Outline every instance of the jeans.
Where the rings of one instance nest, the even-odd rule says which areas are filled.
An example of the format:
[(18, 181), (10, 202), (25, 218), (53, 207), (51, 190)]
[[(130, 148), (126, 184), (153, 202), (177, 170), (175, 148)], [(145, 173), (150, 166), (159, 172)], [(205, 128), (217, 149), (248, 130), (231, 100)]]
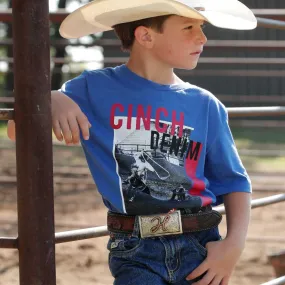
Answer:
[(200, 265), (207, 255), (207, 251), (205, 247), (207, 242), (220, 240), (221, 238), (217, 227), (212, 229), (193, 233), (185, 233), (178, 235), (174, 235), (145, 238), (143, 239), (139, 237), (139, 232), (137, 222), (134, 231), (132, 235), (111, 233), (107, 247), (109, 251), (109, 264), (110, 270), (115, 280), (113, 285), (161, 285), (168, 284), (191, 285), (194, 281), (198, 281), (202, 277), (187, 282), (186, 278), (194, 269)]

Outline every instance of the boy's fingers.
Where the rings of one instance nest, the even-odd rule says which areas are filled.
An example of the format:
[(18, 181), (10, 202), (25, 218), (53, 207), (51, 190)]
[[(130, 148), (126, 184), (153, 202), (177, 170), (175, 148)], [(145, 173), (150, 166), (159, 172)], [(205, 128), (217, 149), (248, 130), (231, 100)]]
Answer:
[(72, 136), (72, 140), (74, 144), (78, 144), (80, 140), (80, 132), (77, 121), (74, 116), (72, 116), (68, 118), (68, 122), (69, 126)]
[(201, 263), (196, 269), (192, 271), (192, 273), (187, 276), (186, 280), (192, 280), (200, 276), (208, 270), (208, 267), (206, 262), (205, 261)]
[(219, 284), (224, 285), (228, 285), (229, 283), (229, 279), (231, 278), (227, 277), (224, 277), (221, 283)]
[(63, 136), (66, 143), (67, 144), (73, 143), (72, 142), (72, 137), (71, 132), (68, 121), (66, 120), (68, 119), (63, 118), (59, 120), (60, 127), (62, 131)]
[(82, 113), (81, 114), (77, 116), (77, 121), (82, 133), (83, 138), (86, 140), (90, 139), (89, 138), (89, 129), (91, 126), (91, 125), (86, 116)]
[[(212, 285), (212, 283), (210, 282), (212, 282), (216, 279), (215, 274), (209, 271), (203, 276), (203, 278), (202, 279), (198, 281), (193, 283), (193, 285), (206, 285), (210, 284)], [(219, 285), (218, 283), (217, 285)]]
[(212, 282), (212, 283), (209, 284), (213, 285), (220, 285), (222, 280), (223, 279), (219, 276), (215, 276), (215, 277)]
[(60, 125), (58, 121), (59, 120), (54, 120), (53, 123), (53, 130), (56, 137), (60, 142), (61, 140), (62, 142), (63, 138), (61, 131)]
[(9, 138), (13, 141), (15, 141), (16, 137), (15, 128), (15, 122), (14, 120), (10, 120), (8, 121), (7, 130), (7, 134)]

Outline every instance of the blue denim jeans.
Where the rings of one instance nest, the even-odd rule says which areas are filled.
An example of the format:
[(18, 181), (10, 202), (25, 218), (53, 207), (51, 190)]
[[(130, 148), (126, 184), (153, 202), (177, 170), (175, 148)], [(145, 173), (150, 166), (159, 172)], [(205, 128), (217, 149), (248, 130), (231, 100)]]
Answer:
[(186, 233), (178, 235), (174, 235), (146, 238), (143, 239), (139, 237), (139, 232), (137, 222), (134, 231), (132, 235), (121, 234), (115, 233), (111, 233), (107, 247), (109, 251), (109, 264), (110, 270), (115, 280), (113, 285), (165, 285), (163, 284), (190, 285), (201, 278), (187, 282), (186, 277), (206, 258), (207, 252), (205, 246), (207, 242), (220, 240), (221, 238), (217, 227), (212, 229), (193, 233)]

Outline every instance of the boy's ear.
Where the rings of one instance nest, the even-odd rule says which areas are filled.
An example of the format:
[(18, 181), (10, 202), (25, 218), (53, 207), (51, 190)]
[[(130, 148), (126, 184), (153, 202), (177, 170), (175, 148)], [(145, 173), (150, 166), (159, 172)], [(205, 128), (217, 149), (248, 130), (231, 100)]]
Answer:
[(136, 28), (135, 33), (134, 31), (135, 38), (139, 44), (145, 47), (146, 48), (151, 48), (153, 45), (153, 37), (151, 29), (147, 28), (143, 26), (138, 26), (140, 27)]

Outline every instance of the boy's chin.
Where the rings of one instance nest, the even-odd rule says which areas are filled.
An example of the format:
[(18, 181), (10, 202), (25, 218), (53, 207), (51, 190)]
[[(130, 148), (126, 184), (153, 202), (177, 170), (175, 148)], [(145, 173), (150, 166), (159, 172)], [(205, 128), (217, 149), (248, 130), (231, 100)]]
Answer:
[(180, 65), (175, 67), (175, 69), (178, 69), (191, 70), (195, 69), (197, 66), (197, 61), (196, 63), (182, 64)]

